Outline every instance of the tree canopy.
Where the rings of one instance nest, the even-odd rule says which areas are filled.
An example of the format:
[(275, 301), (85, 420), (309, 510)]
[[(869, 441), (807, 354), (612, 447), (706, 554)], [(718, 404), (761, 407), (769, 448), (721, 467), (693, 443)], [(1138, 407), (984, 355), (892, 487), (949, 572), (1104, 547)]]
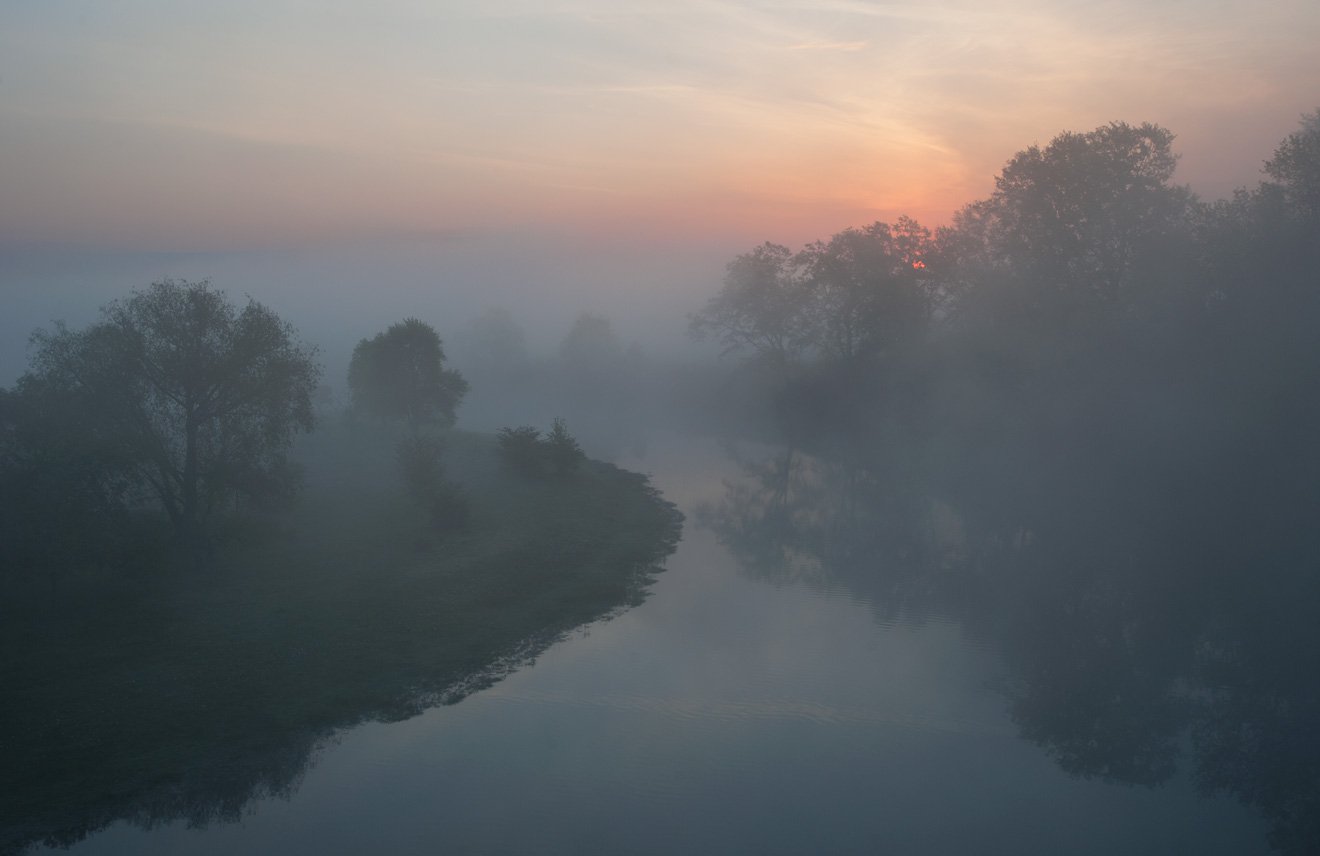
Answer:
[(791, 250), (784, 246), (767, 242), (729, 262), (720, 292), (709, 300), (703, 310), (691, 316), (690, 332), (697, 338), (717, 337), (724, 346), (724, 353), (749, 351), (759, 358), (780, 364), (791, 361), (803, 347), (807, 336), (804, 291)]
[(1170, 184), (1178, 160), (1172, 151), (1173, 134), (1160, 126), (1113, 123), (1085, 133), (1061, 133), (1044, 148), (1032, 147), (1013, 157), (996, 179), (996, 191), (984, 206), (992, 222), (992, 257), (1006, 263), (1017, 275), (1037, 279), (1048, 288), (1084, 293), (1099, 302), (1119, 302), (1146, 250), (1182, 223), (1192, 198), (1186, 189)]
[[(181, 534), (196, 534), (213, 511), (228, 503), (289, 493), (294, 475), (285, 455), (295, 432), (312, 428), (311, 394), (320, 375), (314, 349), (298, 340), (292, 327), (263, 305), (251, 300), (241, 309), (208, 283), (165, 280), (104, 307), (102, 320), (79, 332), (61, 326), (34, 334), (31, 367), (17, 384), (19, 435), (26, 429), (23, 453), (38, 459), (49, 444), (81, 450), (85, 465), (78, 479), (95, 483), (121, 503), (137, 503), (144, 494), (155, 498)], [(42, 437), (35, 428), (48, 426)]]
[(1276, 150), (1273, 157), (1265, 163), (1264, 170), (1276, 182), (1280, 185), (1289, 201), (1303, 214), (1314, 216), (1320, 213), (1320, 109), (1302, 117), (1301, 128), (1286, 138)]
[(845, 362), (882, 353), (898, 339), (923, 326), (930, 312), (931, 300), (923, 284), (924, 259), (931, 239), (929, 231), (910, 218), (902, 217), (893, 227), (880, 221), (861, 229), (847, 229), (828, 240), (809, 244), (795, 260), (803, 275), (802, 295), (806, 301), (807, 338), (820, 355)]
[(428, 425), (448, 427), (453, 424), (457, 407), (469, 385), (458, 372), (444, 368), (445, 355), (440, 337), (431, 326), (415, 318), (408, 318), (372, 338), (361, 340), (354, 350), (350, 363), (348, 379), (354, 408), (385, 420), (401, 422), (415, 432)]

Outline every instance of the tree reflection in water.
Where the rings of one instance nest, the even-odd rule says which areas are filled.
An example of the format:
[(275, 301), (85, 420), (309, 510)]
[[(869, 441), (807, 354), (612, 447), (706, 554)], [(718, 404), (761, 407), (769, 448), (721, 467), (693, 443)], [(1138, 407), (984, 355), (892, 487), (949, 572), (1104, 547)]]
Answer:
[(991, 503), (947, 504), (878, 456), (837, 453), (815, 456), (788, 447), (764, 457), (730, 451), (744, 478), (726, 484), (723, 500), (703, 508), (699, 516), (754, 576), (772, 581), (845, 587), (870, 604), (881, 620), (918, 620), (936, 614), (958, 619), (970, 635), (992, 642), (1008, 667), (1003, 691), (1021, 736), (1039, 746), (1069, 775), (1151, 787), (1167, 782), (1185, 761), (1204, 794), (1228, 793), (1256, 809), (1272, 823), (1271, 845), (1288, 853), (1311, 853), (1320, 848), (1320, 635), (1320, 584), (1309, 571), (1318, 553), (1309, 529), (1292, 527), (1270, 509), (1201, 501), (1152, 513), (1150, 505), (1085, 492), (1029, 508), (1030, 527), (1010, 523), (1014, 515)]
[(751, 574), (774, 583), (804, 583), (815, 586), (844, 584), (864, 595), (885, 621), (903, 614), (920, 618), (932, 603), (946, 604), (951, 576), (941, 573), (954, 521), (938, 503), (917, 501), (897, 474), (815, 457), (790, 448), (765, 456), (749, 454), (732, 445), (725, 447), (742, 478), (726, 482), (723, 501), (698, 507), (697, 521), (712, 529)]

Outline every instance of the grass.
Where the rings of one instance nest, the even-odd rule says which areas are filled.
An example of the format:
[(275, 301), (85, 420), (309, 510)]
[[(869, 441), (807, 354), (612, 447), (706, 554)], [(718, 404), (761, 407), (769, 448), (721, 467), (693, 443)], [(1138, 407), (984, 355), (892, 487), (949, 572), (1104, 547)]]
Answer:
[(660, 562), (675, 545), (682, 517), (638, 475), (593, 461), (569, 478), (528, 481), (505, 467), (490, 436), (455, 433), (446, 438), (445, 469), (469, 502), (470, 520), (462, 531), (437, 531), (403, 492), (390, 442), (361, 427), (339, 425), (319, 433), (300, 450), (309, 477), (296, 509), (233, 529), (206, 561), (169, 563), (93, 591), (68, 589), (5, 611), (1, 635), (6, 700), (0, 715), (0, 852), (20, 850), (30, 842), (71, 843), (119, 818), (149, 824), (181, 818), (197, 824), (237, 816), (253, 797), (291, 792), (318, 745), (337, 731), (369, 719), (396, 720), (459, 698), (513, 669), (564, 633), (640, 602)]

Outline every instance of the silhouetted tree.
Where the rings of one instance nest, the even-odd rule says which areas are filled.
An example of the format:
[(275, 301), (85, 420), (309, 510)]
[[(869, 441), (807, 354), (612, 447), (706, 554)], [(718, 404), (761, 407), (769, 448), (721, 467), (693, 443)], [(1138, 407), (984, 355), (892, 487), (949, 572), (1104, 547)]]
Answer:
[(1282, 187), (1285, 196), (1296, 209), (1310, 216), (1320, 215), (1320, 109), (1302, 117), (1301, 128), (1286, 138), (1276, 150), (1273, 157), (1264, 164), (1265, 172)]
[(910, 218), (902, 218), (894, 228), (880, 221), (862, 229), (848, 229), (825, 241), (812, 242), (797, 257), (796, 264), (803, 272), (807, 311), (805, 336), (822, 356), (844, 362), (881, 354), (894, 343), (923, 329), (930, 315), (932, 303), (923, 283), (924, 255), (930, 240), (930, 233)]
[(555, 419), (551, 430), (543, 437), (537, 428), (530, 426), (501, 429), (497, 436), (501, 452), (507, 462), (523, 475), (533, 477), (568, 476), (578, 470), (585, 456), (577, 442), (568, 431), (562, 419)]
[(797, 270), (794, 254), (785, 246), (766, 243), (730, 262), (720, 292), (708, 301), (703, 310), (690, 316), (690, 333), (697, 338), (715, 337), (725, 346), (724, 353), (746, 351), (780, 366), (793, 361), (807, 343), (809, 322), (805, 287)]
[(533, 426), (520, 426), (515, 428), (504, 428), (499, 431), (497, 436), (500, 449), (504, 458), (515, 470), (524, 475), (534, 476), (540, 474), (543, 462), (541, 432)]
[(551, 469), (557, 475), (569, 475), (577, 470), (585, 456), (575, 438), (569, 433), (563, 420), (558, 418), (553, 421), (552, 430), (545, 436), (546, 456)]
[(1027, 276), (1054, 289), (1083, 290), (1101, 302), (1118, 300), (1144, 248), (1180, 221), (1191, 198), (1186, 189), (1169, 185), (1177, 160), (1172, 151), (1173, 133), (1152, 124), (1134, 126), (1114, 122), (1087, 133), (1061, 133), (1044, 149), (1034, 146), (1014, 156), (996, 179), (996, 191), (983, 207), (990, 220), (991, 260), (1006, 262), (1014, 273)]
[(258, 499), (286, 493), (292, 488), (293, 471), (285, 456), (294, 432), (312, 428), (311, 396), (320, 373), (312, 348), (298, 341), (292, 327), (261, 304), (250, 300), (241, 310), (208, 283), (165, 280), (104, 308), (102, 321), (76, 333), (62, 326), (33, 335), (35, 351), (29, 372), (20, 379), (16, 390), (36, 424), (62, 413), (60, 427), (43, 440), (31, 435), (27, 444), (30, 454), (41, 456), (46, 442), (81, 451), (75, 457), (59, 454), (65, 468), (85, 460), (84, 474), (96, 473), (97, 489), (129, 501), (132, 488), (145, 488), (157, 499), (181, 534), (194, 537), (215, 507), (238, 498)]
[(468, 389), (468, 384), (459, 373), (444, 368), (445, 356), (440, 338), (432, 327), (415, 318), (408, 318), (370, 339), (362, 339), (354, 350), (349, 367), (349, 384), (354, 408), (386, 420), (402, 422), (414, 433), (429, 425), (448, 427), (454, 423), (456, 406)]

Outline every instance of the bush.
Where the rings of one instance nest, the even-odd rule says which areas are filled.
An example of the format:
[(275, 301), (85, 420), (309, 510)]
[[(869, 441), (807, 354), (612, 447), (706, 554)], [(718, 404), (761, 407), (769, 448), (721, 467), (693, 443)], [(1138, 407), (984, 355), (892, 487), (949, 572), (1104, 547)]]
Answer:
[(498, 434), (500, 449), (505, 460), (522, 475), (534, 478), (542, 478), (554, 476), (567, 476), (577, 471), (585, 456), (577, 442), (569, 433), (563, 421), (556, 419), (550, 432), (543, 438), (539, 429), (529, 426), (501, 429)]
[(540, 431), (532, 426), (523, 426), (516, 428), (503, 428), (498, 433), (498, 439), (501, 455), (515, 470), (524, 475), (535, 476), (540, 474), (542, 462)]
[(585, 456), (576, 440), (568, 432), (562, 419), (555, 419), (551, 430), (544, 442), (546, 455), (552, 471), (559, 475), (567, 475), (576, 471)]

